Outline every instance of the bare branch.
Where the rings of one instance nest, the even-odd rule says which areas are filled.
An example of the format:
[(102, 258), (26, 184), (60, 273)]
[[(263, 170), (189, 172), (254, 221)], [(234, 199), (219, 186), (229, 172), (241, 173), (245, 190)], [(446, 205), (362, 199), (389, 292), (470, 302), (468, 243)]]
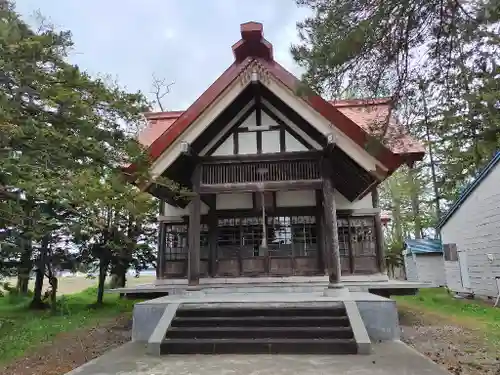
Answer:
[(152, 85), (153, 90), (151, 93), (155, 95), (156, 101), (161, 111), (165, 110), (162, 103), (162, 99), (168, 94), (170, 93), (170, 87), (176, 83), (174, 82), (167, 83), (167, 82), (166, 78), (159, 78), (154, 74), (153, 73), (152, 80), (153, 78)]

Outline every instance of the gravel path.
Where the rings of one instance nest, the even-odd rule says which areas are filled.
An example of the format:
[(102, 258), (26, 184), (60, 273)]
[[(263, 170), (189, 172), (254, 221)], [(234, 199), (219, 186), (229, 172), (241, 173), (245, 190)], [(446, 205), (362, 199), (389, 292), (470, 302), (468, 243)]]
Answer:
[(454, 375), (500, 375), (500, 353), (487, 345), (480, 332), (463, 328), (455, 325), (451, 325), (439, 318), (405, 310), (400, 315), (400, 320), (402, 331), (402, 340), (444, 367)]

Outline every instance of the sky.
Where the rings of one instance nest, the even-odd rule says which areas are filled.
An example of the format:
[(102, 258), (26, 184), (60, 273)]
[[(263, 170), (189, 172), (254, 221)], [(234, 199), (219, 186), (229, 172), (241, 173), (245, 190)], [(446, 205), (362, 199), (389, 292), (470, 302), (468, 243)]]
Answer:
[(273, 44), (275, 59), (296, 75), (300, 73), (289, 52), (291, 44), (297, 41), (296, 22), (302, 20), (308, 13), (307, 9), (297, 7), (294, 0), (16, 0), (16, 9), (30, 25), (36, 22), (35, 12), (39, 11), (53, 25), (60, 30), (71, 30), (75, 47), (70, 56), (70, 61), (93, 75), (109, 75), (130, 91), (140, 90), (151, 99), (153, 75), (174, 83), (169, 94), (162, 101), (166, 110), (185, 110), (233, 61), (231, 46), (241, 38), (239, 24), (250, 21), (263, 22), (265, 38)]

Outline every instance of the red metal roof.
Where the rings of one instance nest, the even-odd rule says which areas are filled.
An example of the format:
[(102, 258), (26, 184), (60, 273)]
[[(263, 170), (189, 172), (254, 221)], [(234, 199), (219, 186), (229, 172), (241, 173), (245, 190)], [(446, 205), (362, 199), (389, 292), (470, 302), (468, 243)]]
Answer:
[(148, 147), (176, 121), (180, 115), (182, 115), (184, 111), (169, 111), (165, 112), (154, 112), (144, 113), (147, 120), (148, 126), (141, 131), (138, 136), (139, 143), (146, 147)]
[[(205, 110), (209, 107), (252, 61), (256, 61), (272, 75), (290, 89), (295, 91), (299, 84), (299, 80), (273, 59), (272, 45), (263, 36), (263, 28), (261, 23), (250, 22), (241, 25), (241, 35), (242, 39), (232, 46), (235, 61), (192, 105), (185, 111), (150, 113), (145, 114), (150, 124), (139, 136), (139, 141), (147, 147), (152, 160), (156, 160), (171, 143)], [(341, 100), (329, 102), (317, 95), (302, 98), (314, 109), (322, 115), (355, 142), (364, 148), (373, 132), (369, 125), (388, 114), (389, 104), (389, 99), (365, 99)], [(391, 118), (386, 138), (396, 138), (396, 142), (389, 142), (380, 150), (374, 156), (391, 171), (399, 167), (403, 162), (408, 161), (420, 160), (423, 156), (424, 150), (423, 146), (409, 136), (400, 131), (401, 127)]]
[(381, 135), (385, 132), (384, 140), (387, 147), (393, 152), (397, 154), (423, 154), (425, 150), (423, 145), (404, 132), (404, 129), (396, 120), (393, 116), (389, 116), (389, 122), (387, 123), (390, 107), (391, 98), (378, 98), (376, 99), (363, 99), (330, 101), (330, 103), (341, 111), (346, 116), (370, 134)]

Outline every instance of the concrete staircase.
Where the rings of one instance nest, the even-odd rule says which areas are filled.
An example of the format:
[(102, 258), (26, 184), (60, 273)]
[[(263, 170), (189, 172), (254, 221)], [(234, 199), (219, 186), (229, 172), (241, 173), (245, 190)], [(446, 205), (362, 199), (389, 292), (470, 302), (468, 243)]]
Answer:
[(273, 306), (231, 305), (213, 307), (182, 305), (177, 309), (160, 345), (160, 354), (206, 354), (241, 353), (256, 354), (260, 353), (281, 354), (357, 354), (359, 347), (345, 305), (341, 302), (327, 306)]

